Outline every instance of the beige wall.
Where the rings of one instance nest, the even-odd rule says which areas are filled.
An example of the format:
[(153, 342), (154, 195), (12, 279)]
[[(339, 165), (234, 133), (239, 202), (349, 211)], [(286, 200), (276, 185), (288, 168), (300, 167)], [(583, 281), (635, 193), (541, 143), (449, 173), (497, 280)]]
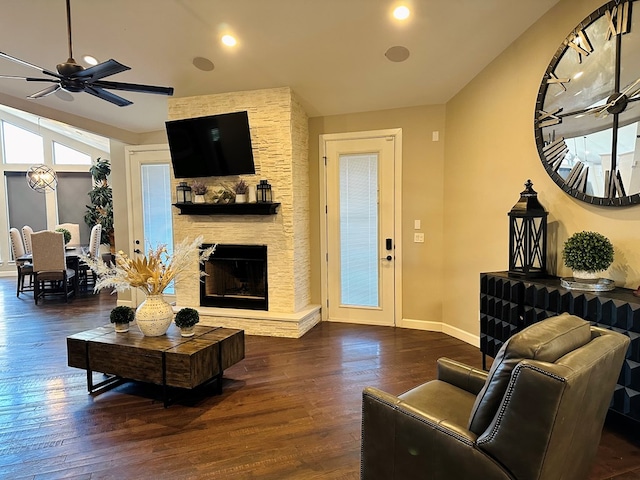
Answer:
[[(403, 318), (410, 320), (440, 322), (442, 318), (443, 236), (442, 230), (445, 109), (443, 105), (437, 105), (315, 118), (309, 119), (309, 134), (310, 188), (312, 271), (312, 303), (320, 303), (320, 237), (319, 172), (319, 136), (323, 134), (401, 128), (403, 137), (402, 153), (403, 171), (402, 189), (403, 273)], [(413, 243), (414, 219), (420, 219), (425, 237), (425, 244)], [(438, 142), (432, 142), (432, 131), (439, 131), (440, 138)]]
[(505, 270), (508, 266), (508, 230), (507, 213), (516, 202), (526, 180), (531, 179), (542, 203), (549, 212), (550, 232), (549, 238), (551, 273), (565, 275), (571, 274), (562, 264), (560, 253), (567, 237), (576, 231), (591, 230), (600, 232), (611, 240), (615, 249), (615, 260), (607, 275), (619, 285), (636, 288), (640, 283), (640, 252), (637, 241), (640, 230), (640, 205), (625, 208), (595, 207), (569, 197), (548, 177), (537, 154), (533, 131), (534, 105), (540, 82), (548, 64), (558, 47), (574, 26), (602, 4), (603, 0), (561, 0), (559, 4), (515, 42), (447, 104), (444, 186), (444, 231), (446, 248), (444, 252), (444, 321), (456, 328), (479, 335), (479, 272)]
[[(477, 336), (479, 332), (479, 273), (487, 271), (507, 270), (508, 264), (508, 230), (507, 213), (518, 199), (526, 179), (531, 179), (542, 203), (550, 213), (549, 260), (552, 274), (569, 275), (558, 259), (564, 240), (577, 230), (595, 230), (609, 237), (615, 245), (616, 259), (608, 274), (618, 285), (636, 288), (640, 283), (640, 254), (637, 239), (640, 228), (640, 205), (624, 208), (595, 207), (566, 196), (547, 175), (538, 157), (533, 134), (534, 105), (541, 78), (553, 54), (572, 28), (605, 0), (563, 0), (536, 23), (446, 105), (425, 106), (309, 119), (309, 143), (311, 270), (311, 303), (320, 303), (320, 226), (318, 141), (321, 134), (399, 128), (403, 129), (403, 293), (402, 304), (404, 319), (428, 322), (445, 322), (449, 333), (464, 332)], [(124, 185), (125, 167), (123, 149), (117, 146), (112, 153), (117, 248), (128, 251), (126, 225), (127, 205), (120, 200), (116, 185)], [(166, 143), (164, 132), (128, 135), (124, 131), (113, 132), (103, 126), (46, 111), (48, 116), (130, 143)], [(425, 236), (425, 244), (412, 243), (414, 219), (421, 219)], [(432, 131), (440, 131), (440, 142), (432, 142)], [(17, 108), (30, 109), (20, 103)]]

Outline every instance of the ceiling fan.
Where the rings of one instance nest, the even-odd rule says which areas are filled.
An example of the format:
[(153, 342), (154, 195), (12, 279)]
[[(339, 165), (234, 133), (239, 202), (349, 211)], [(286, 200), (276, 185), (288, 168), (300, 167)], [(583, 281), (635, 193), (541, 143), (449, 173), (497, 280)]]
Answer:
[(20, 79), (30, 82), (49, 82), (54, 84), (27, 97), (36, 100), (61, 90), (74, 93), (85, 92), (122, 107), (134, 103), (105, 89), (167, 95), (173, 95), (173, 88), (156, 86), (107, 81), (101, 79), (130, 69), (131, 68), (111, 59), (86, 69), (81, 65), (77, 64), (73, 57), (72, 49), (70, 0), (66, 0), (69, 57), (66, 62), (56, 65), (56, 72), (45, 69), (2, 52), (0, 52), (0, 57), (5, 58), (19, 64), (35, 69), (52, 78), (40, 78), (5, 75), (0, 75), (0, 78), (11, 79)]

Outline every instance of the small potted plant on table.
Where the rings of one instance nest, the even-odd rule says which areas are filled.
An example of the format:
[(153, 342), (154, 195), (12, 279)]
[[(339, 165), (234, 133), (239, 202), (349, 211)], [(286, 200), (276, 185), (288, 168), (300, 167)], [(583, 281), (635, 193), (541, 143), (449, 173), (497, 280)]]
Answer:
[(69, 230), (65, 228), (61, 227), (60, 227), (55, 230), (55, 231), (63, 234), (64, 242), (65, 245), (67, 245), (71, 239), (71, 234)]
[(110, 312), (110, 322), (114, 324), (115, 332), (121, 333), (128, 332), (129, 328), (129, 323), (135, 320), (135, 311), (133, 308), (126, 306), (117, 306)]
[(195, 325), (199, 322), (199, 315), (198, 311), (192, 308), (185, 307), (178, 311), (175, 318), (175, 324), (180, 328), (181, 332), (181, 336), (186, 337), (190, 337), (194, 335), (194, 329)]

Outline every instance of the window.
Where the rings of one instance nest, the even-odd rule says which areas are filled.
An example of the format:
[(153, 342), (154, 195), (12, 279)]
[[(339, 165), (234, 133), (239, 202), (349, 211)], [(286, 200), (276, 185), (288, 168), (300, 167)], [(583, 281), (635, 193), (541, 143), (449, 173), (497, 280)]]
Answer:
[(92, 161), (90, 155), (71, 148), (54, 141), (53, 143), (54, 157), (54, 164), (63, 165), (61, 164), (72, 165), (86, 165), (90, 166)]
[(7, 164), (44, 164), (44, 153), (43, 140), (41, 136), (25, 129), (16, 126), (3, 120), (2, 125), (4, 152), (4, 162)]

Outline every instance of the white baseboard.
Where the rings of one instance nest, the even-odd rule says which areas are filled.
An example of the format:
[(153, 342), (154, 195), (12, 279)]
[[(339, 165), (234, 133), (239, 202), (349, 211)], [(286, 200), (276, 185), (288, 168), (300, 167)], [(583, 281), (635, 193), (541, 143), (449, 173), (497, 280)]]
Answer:
[(480, 344), (480, 339), (478, 335), (474, 335), (470, 333), (442, 322), (437, 322), (409, 319), (402, 319), (398, 327), (429, 331), (441, 332), (463, 341), (479, 348)]

